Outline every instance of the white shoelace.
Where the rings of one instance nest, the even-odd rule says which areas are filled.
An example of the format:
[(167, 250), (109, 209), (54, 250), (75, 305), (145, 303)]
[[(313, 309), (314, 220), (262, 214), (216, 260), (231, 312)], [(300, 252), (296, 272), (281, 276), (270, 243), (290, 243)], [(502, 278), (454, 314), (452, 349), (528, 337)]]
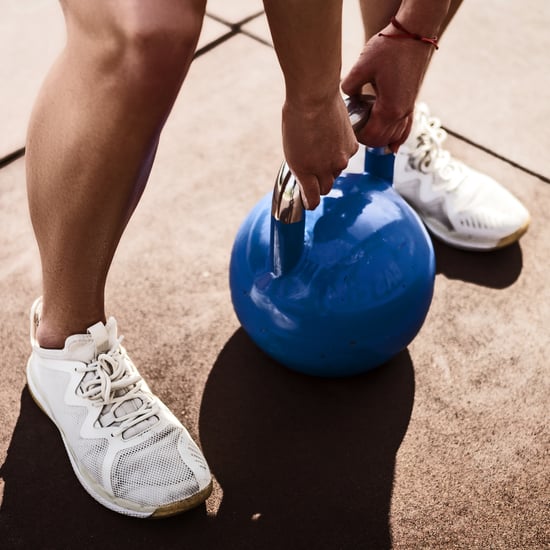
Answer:
[(430, 117), (422, 111), (420, 117), (420, 126), (421, 130), (418, 134), (416, 148), (410, 152), (409, 162), (413, 168), (425, 173), (436, 173), (446, 184), (445, 186), (447, 191), (451, 191), (457, 188), (464, 180), (466, 176), (463, 164), (453, 159), (449, 151), (443, 149), (442, 144), (448, 135), (441, 127), (441, 123), (439, 119), (435, 117)]
[[(142, 388), (143, 380), (139, 374), (132, 368), (121, 348), (122, 336), (113, 347), (106, 353), (99, 354), (96, 360), (78, 370), (85, 375), (79, 387), (82, 392), (81, 396), (96, 402), (97, 406), (103, 407), (100, 416), (102, 425), (107, 426), (115, 425), (118, 429), (111, 433), (113, 437), (121, 434), (127, 430), (153, 417), (159, 413), (159, 407)], [(145, 422), (145, 427), (149, 427), (149, 423)], [(117, 411), (122, 414), (117, 415)]]

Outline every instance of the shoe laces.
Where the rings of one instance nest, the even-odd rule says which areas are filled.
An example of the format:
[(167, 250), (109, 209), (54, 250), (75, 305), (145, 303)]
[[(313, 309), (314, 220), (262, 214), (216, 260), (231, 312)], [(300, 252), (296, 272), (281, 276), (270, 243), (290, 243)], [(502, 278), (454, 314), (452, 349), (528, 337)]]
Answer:
[[(130, 437), (143, 431), (158, 420), (159, 407), (149, 394), (143, 387), (143, 380), (127, 356), (121, 344), (123, 338), (121, 336), (108, 352), (99, 354), (95, 360), (77, 370), (83, 373), (84, 377), (79, 385), (81, 396), (92, 401), (102, 409), (98, 419), (102, 426), (115, 426), (118, 428), (110, 434), (114, 437), (120, 435)], [(126, 433), (130, 428), (134, 428), (130, 432)]]
[(442, 145), (447, 136), (447, 132), (441, 127), (441, 121), (437, 118), (429, 115), (427, 110), (420, 107), (418, 111), (419, 115), (418, 130), (416, 137), (416, 148), (409, 153), (409, 163), (411, 167), (425, 173), (433, 173), (438, 175), (440, 181), (445, 187), (448, 192), (456, 189), (464, 181), (466, 174), (463, 164), (453, 159), (449, 151), (445, 150)]

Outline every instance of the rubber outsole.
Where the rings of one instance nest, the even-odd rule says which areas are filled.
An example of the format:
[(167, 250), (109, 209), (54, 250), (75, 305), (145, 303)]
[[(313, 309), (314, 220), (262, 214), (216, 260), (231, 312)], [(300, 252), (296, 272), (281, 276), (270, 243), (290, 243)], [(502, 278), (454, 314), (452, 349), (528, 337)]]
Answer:
[(438, 228), (428, 220), (424, 219), (423, 222), (430, 233), (442, 242), (452, 247), (468, 251), (486, 252), (503, 248), (508, 246), (518, 241), (528, 230), (530, 223), (530, 218), (519, 228), (511, 234), (496, 241), (486, 242), (476, 242), (458, 238)]

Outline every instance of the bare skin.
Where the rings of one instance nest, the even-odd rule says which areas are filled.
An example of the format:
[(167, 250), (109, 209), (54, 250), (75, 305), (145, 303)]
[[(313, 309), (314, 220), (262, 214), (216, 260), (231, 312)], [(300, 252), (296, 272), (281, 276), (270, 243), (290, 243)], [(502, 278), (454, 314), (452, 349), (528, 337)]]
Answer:
[(362, 92), (367, 84), (371, 86), (377, 97), (368, 123), (358, 136), (359, 141), (367, 145), (376, 147), (389, 145), (392, 150), (396, 151), (409, 134), (413, 118), (414, 105), (434, 49), (430, 44), (412, 40), (392, 40), (377, 35), (380, 30), (389, 35), (397, 31), (389, 22), (392, 15), (396, 15), (399, 22), (410, 31), (429, 37), (439, 36), (460, 3), (455, 1), (451, 8), (451, 0), (410, 0), (381, 2), (362, 0), (362, 9), (367, 41), (359, 59), (342, 82), (342, 90), (350, 95)]
[[(360, 0), (360, 4), (365, 37), (365, 42), (380, 32), (397, 12), (401, 4), (401, 0)], [(449, 9), (440, 29), (439, 36), (441, 36), (459, 8), (462, 4), (462, 0), (451, 0)]]
[[(40, 252), (43, 272), (43, 312), (36, 339), (43, 348), (62, 348), (68, 335), (84, 333), (89, 325), (105, 320), (104, 290), (108, 272), (119, 240), (146, 184), (163, 127), (192, 60), (204, 16), (205, 0), (61, 0), (67, 28), (67, 45), (52, 68), (37, 99), (29, 127), (27, 143), (27, 181), (30, 212)], [(314, 208), (357, 147), (338, 88), (340, 73), (341, 0), (264, 0), (287, 90), (283, 111), (283, 143), (286, 159), (301, 183), (308, 208)], [(365, 131), (369, 140), (391, 143), (382, 128), (390, 128), (394, 142), (401, 140), (406, 129), (402, 119), (410, 114), (414, 84), (405, 96), (393, 95), (386, 82), (401, 75), (381, 58), (387, 55), (396, 62), (404, 55), (406, 80), (420, 82), (429, 56), (416, 43), (408, 54), (390, 43), (367, 49), (347, 80), (348, 93), (371, 80), (379, 93), (378, 112)], [(417, 31), (431, 33), (443, 22), (447, 0), (402, 0), (403, 22), (414, 28), (421, 20), (427, 27)]]
[[(43, 311), (36, 338), (42, 347), (61, 348), (68, 336), (83, 332), (97, 321), (105, 321), (104, 291), (109, 268), (119, 241), (147, 181), (162, 128), (190, 65), (204, 16), (205, 0), (97, 0), (92, 3), (79, 0), (61, 0), (68, 36), (66, 47), (51, 70), (37, 99), (29, 127), (27, 143), (27, 181), (30, 212), (41, 256), (43, 275)], [(328, 62), (319, 62), (315, 71), (310, 71), (307, 61), (319, 31), (336, 33), (335, 26), (329, 20), (341, 6), (341, 0), (327, 0), (328, 9), (319, 9), (315, 1), (280, 0), (276, 7), (266, 6), (275, 33), (286, 34), (284, 39), (276, 39), (278, 53), (288, 86), (286, 149), (298, 174), (312, 171), (311, 184), (304, 178), (307, 189), (313, 187), (312, 205), (317, 203), (320, 190), (328, 191), (336, 173), (345, 165), (357, 146), (340, 99), (334, 99), (338, 89), (339, 67), (334, 54)], [(304, 105), (335, 113), (325, 123), (325, 132), (312, 132), (315, 121)], [(321, 65), (332, 95), (319, 96), (315, 87), (311, 86), (313, 76), (322, 74)], [(310, 151), (317, 151), (316, 157), (307, 159), (294, 151), (310, 139)], [(288, 35), (287, 30), (295, 21), (308, 21), (307, 31)], [(294, 51), (304, 47), (304, 55), (292, 60)]]
[[(285, 2), (278, 0), (263, 0), (269, 21), (275, 46), (285, 78), (286, 94), (282, 120), (283, 146), (286, 161), (301, 185), (302, 195), (306, 208), (313, 209), (319, 204), (320, 196), (329, 192), (336, 176), (345, 168), (350, 157), (358, 148), (357, 141), (350, 126), (347, 113), (340, 92), (342, 0), (292, 0)], [(305, 31), (314, 28), (315, 32)], [(289, 11), (294, 15), (290, 18)]]
[[(27, 144), (27, 181), (30, 212), (41, 256), (43, 275), (43, 315), (36, 337), (43, 347), (62, 348), (67, 335), (85, 332), (87, 327), (98, 321), (105, 321), (104, 290), (107, 274), (117, 245), (128, 220), (138, 201), (150, 171), (160, 132), (188, 68), (201, 27), (205, 1), (129, 0), (122, 2), (65, 0), (62, 4), (67, 26), (67, 45), (48, 75), (35, 105), (29, 128)], [(171, 26), (179, 26), (172, 34), (164, 32)]]

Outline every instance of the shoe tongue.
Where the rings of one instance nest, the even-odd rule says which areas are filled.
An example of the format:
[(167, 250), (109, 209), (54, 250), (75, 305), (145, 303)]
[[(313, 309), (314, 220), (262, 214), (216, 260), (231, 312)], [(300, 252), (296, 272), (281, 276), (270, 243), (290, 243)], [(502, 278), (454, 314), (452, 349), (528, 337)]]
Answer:
[(87, 363), (91, 362), (101, 353), (108, 352), (115, 343), (117, 336), (117, 326), (115, 318), (110, 318), (105, 325), (101, 321), (88, 328), (86, 336), (81, 334), (70, 336), (66, 341), (65, 347), (70, 359)]
[(109, 343), (110, 341), (109, 333), (106, 327), (102, 322), (98, 322), (87, 329), (87, 333), (91, 336), (95, 346), (96, 355), (109, 351), (110, 347)]
[[(88, 354), (92, 354), (88, 361), (94, 360), (102, 353), (106, 353), (111, 350), (116, 341), (117, 335), (117, 330), (115, 318), (110, 318), (106, 324), (99, 322), (86, 329), (89, 337), (82, 347), (82, 351)], [(113, 405), (111, 404), (104, 406), (100, 415), (99, 422), (104, 426), (120, 426), (119, 418), (125, 415), (130, 414), (136, 411), (144, 404), (140, 397), (136, 397), (125, 401), (121, 404), (112, 413)], [(157, 416), (147, 418), (123, 432), (123, 437), (127, 438), (137, 434), (147, 429), (159, 421)], [(126, 388), (115, 392), (116, 397), (123, 397), (131, 388)], [(94, 378), (94, 373), (88, 373), (83, 380)]]

